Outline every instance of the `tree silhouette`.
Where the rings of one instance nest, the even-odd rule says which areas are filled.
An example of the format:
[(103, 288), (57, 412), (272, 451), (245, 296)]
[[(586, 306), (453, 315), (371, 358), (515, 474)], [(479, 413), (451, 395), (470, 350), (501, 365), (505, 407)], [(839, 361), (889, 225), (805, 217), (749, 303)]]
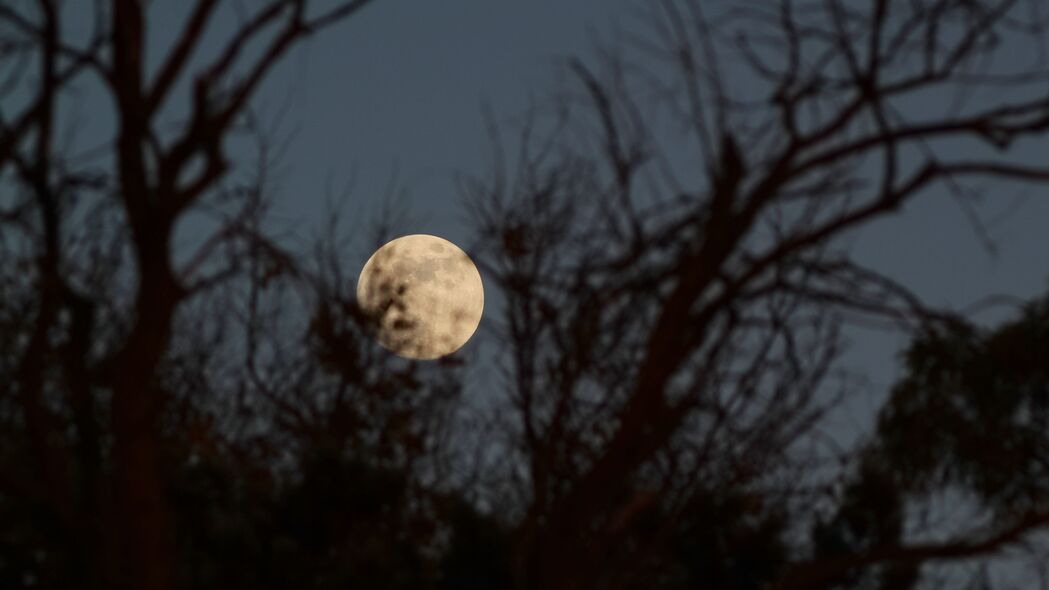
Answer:
[[(337, 587), (386, 588), (914, 588), (928, 580), (930, 564), (992, 557), (1049, 525), (1046, 489), (1046, 305), (1035, 301), (1021, 319), (989, 333), (851, 259), (841, 237), (939, 187), (967, 206), (973, 178), (1039, 183), (1049, 180), (1049, 167), (1023, 162), (1023, 149), (1049, 133), (1044, 6), (1015, 0), (735, 1), (664, 0), (642, 8), (641, 31), (623, 31), (593, 58), (567, 61), (567, 81), (534, 106), (511, 140), (492, 116), (493, 174), (463, 181), (478, 231), (478, 261), (503, 300), (489, 336), (502, 371), (483, 409), (463, 395), (465, 355), (425, 364), (402, 362), (374, 343), (375, 320), (359, 310), (344, 263), (347, 240), (333, 221), (308, 249), (295, 248), (264, 229), (279, 146), (251, 100), (268, 73), (295, 44), (361, 10), (368, 1), (269, 0), (249, 7), (209, 0), (190, 2), (173, 43), (147, 62), (150, 8), (138, 0), (99, 0), (87, 5), (40, 0), (0, 5), (0, 532), (0, 586), (7, 588)], [(844, 324), (862, 316), (889, 319), (914, 332), (904, 378), (890, 393), (870, 436), (830, 457), (820, 437), (825, 418), (854, 386), (835, 368)], [(98, 88), (114, 108), (111, 141), (87, 154), (71, 152), (63, 134), (70, 103), (84, 87)], [(919, 514), (947, 492), (964, 493), (973, 512), (944, 534)], [(237, 24), (208, 55), (195, 51), (225, 10)], [(188, 246), (172, 246), (181, 227), (196, 218), (207, 232)], [(87, 38), (66, 35), (71, 21), (94, 26)], [(251, 139), (252, 154), (229, 149), (233, 137)], [(1002, 62), (1005, 55), (1035, 55), (1032, 63)]]
[[(193, 52), (219, 13), (238, 7), (212, 0), (193, 2), (175, 40), (154, 60), (146, 62), (148, 3), (126, 0), (79, 5), (45, 0), (0, 6), (6, 96), (0, 136), (0, 171), (3, 175), (2, 241), (4, 478), (5, 558), (0, 564), (6, 586), (157, 588), (213, 586), (220, 581), (278, 584), (291, 573), (265, 579), (263, 571), (233, 570), (204, 556), (225, 549), (263, 564), (272, 552), (290, 552), (304, 571), (321, 558), (305, 558), (319, 545), (351, 537), (407, 545), (405, 538), (385, 539), (380, 524), (414, 519), (402, 496), (413, 487), (404, 476), (383, 474), (419, 459), (411, 453), (430, 444), (415, 412), (440, 405), (456, 387), (444, 378), (421, 382), (414, 371), (365, 358), (360, 349), (363, 324), (330, 263), (301, 281), (316, 312), (312, 331), (289, 334), (274, 318), (274, 304), (302, 306), (281, 282), (303, 269), (258, 229), (266, 206), (272, 150), (249, 104), (264, 78), (294, 44), (362, 9), (368, 1), (354, 0), (319, 5), (305, 0), (276, 0), (252, 7), (215, 53), (199, 58)], [(116, 112), (110, 141), (96, 157), (66, 153), (60, 127), (78, 89), (99, 87)], [(330, 465), (343, 466), (365, 483), (396, 492), (368, 491), (335, 521), (323, 519), (331, 483), (315, 481)], [(214, 231), (187, 253), (173, 250), (177, 225), (193, 213), (214, 219)], [(232, 136), (256, 137), (258, 162), (243, 163), (227, 146)], [(298, 484), (275, 479), (274, 474), (289, 458), (302, 457)], [(88, 40), (78, 43), (65, 37), (72, 21), (94, 25)], [(305, 584), (330, 585), (338, 577), (319, 566)], [(348, 447), (369, 460), (359, 466), (340, 454)], [(294, 538), (272, 538), (273, 527), (296, 531)], [(355, 563), (369, 563), (368, 550), (361, 549)], [(397, 519), (384, 514), (396, 505)]]
[[(1028, 303), (1020, 317), (991, 331), (960, 321), (933, 326), (916, 337), (904, 355), (906, 372), (881, 410), (875, 439), (864, 452), (864, 462), (833, 521), (818, 525), (816, 535), (825, 555), (862, 550), (868, 553), (812, 564), (806, 577), (822, 582), (869, 576), (872, 564), (903, 563), (880, 576), (906, 576), (912, 586), (922, 560), (957, 559), (992, 554), (1049, 524), (1045, 503), (1047, 480), (1045, 466), (1046, 340), (1049, 316), (1044, 298)], [(990, 513), (996, 524), (988, 529), (975, 523), (951, 542), (917, 547), (894, 547), (891, 541), (899, 537), (904, 502), (923, 503), (939, 490), (962, 489), (973, 496), (980, 512)], [(899, 577), (883, 578), (880, 588), (902, 587)]]
[[(706, 587), (913, 587), (922, 561), (986, 554), (1044, 524), (1044, 512), (1005, 514), (970, 547), (966, 534), (938, 545), (913, 545), (904, 525), (911, 497), (896, 496), (895, 465), (871, 450), (855, 449), (847, 470), (859, 474), (839, 492), (821, 493), (820, 462), (802, 450), (818, 436), (822, 417), (847, 387), (833, 378), (840, 323), (861, 315), (887, 318), (909, 327), (950, 322), (952, 314), (929, 307), (906, 288), (854, 261), (840, 239), (847, 232), (891, 213), (938, 186), (969, 208), (970, 179), (1044, 182), (1049, 172), (1042, 164), (1024, 164), (1015, 146), (1030, 138), (1043, 139), (1049, 123), (1044, 61), (1004, 63), (1004, 53), (1038, 55), (1046, 18), (1040, 5), (1007, 1), (661, 2), (645, 11), (646, 32), (624, 31), (591, 62), (569, 61), (569, 82), (547, 102), (538, 102), (511, 142), (493, 122), (494, 174), (465, 182), (486, 244), (486, 268), (507, 295), (507, 310), (498, 335), (506, 345), (506, 382), (515, 414), (506, 421), (507, 443), (528, 471), (518, 481), (517, 497), (524, 497), (515, 564), (517, 577), (541, 588), (628, 587), (654, 585), (648, 568), (666, 552), (698, 495), (745, 496), (758, 519), (772, 519), (790, 505), (782, 541), (799, 549), (761, 558), (772, 569), (703, 576)], [(822, 520), (827, 510), (839, 515), (807, 536), (788, 536), (799, 523)], [(891, 563), (877, 582), (862, 582), (854, 570)], [(895, 458), (921, 442), (903, 435), (896, 443)], [(1015, 450), (1019, 462), (1036, 460), (1031, 444)], [(943, 445), (915, 453), (946, 460)], [(952, 437), (924, 421), (925, 436)], [(982, 101), (965, 99), (982, 88), (994, 93)], [(929, 109), (922, 101), (932, 97), (951, 109)], [(987, 478), (990, 459), (974, 469)], [(732, 559), (714, 552), (723, 569)], [(663, 528), (640, 524), (658, 517)]]

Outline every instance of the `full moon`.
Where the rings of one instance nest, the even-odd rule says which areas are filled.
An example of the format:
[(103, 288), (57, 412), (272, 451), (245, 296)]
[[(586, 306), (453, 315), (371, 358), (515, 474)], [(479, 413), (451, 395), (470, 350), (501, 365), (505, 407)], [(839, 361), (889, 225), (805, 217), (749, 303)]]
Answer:
[(359, 307), (375, 321), (378, 342), (384, 347), (402, 357), (420, 360), (434, 359), (453, 353), (462, 347), (474, 333), (480, 321), (484, 303), (483, 286), (477, 268), (467, 254), (454, 244), (442, 238), (424, 234), (413, 234), (394, 239), (381, 247), (368, 259), (359, 276), (356, 291)]

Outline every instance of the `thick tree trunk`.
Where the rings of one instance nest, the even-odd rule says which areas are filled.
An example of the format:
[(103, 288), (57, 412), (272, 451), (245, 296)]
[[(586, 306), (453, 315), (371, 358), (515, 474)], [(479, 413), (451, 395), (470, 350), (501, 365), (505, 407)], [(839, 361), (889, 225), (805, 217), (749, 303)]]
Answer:
[(135, 375), (123, 376), (114, 393), (113, 418), (114, 435), (113, 458), (114, 521), (117, 539), (113, 547), (118, 553), (111, 565), (117, 568), (115, 579), (118, 588), (136, 589), (145, 588), (161, 590), (172, 587), (173, 541), (171, 534), (171, 525), (162, 482), (159, 451), (148, 402), (149, 394), (138, 387), (142, 382), (140, 369), (129, 369)]
[(114, 527), (115, 577), (118, 588), (164, 590), (172, 587), (175, 555), (172, 525), (165, 495), (157, 420), (161, 407), (155, 373), (168, 347), (172, 319), (178, 301), (177, 284), (171, 271), (169, 240), (173, 220), (161, 211), (157, 187), (151, 186), (144, 155), (150, 120), (143, 63), (145, 30), (144, 9), (140, 0), (115, 0), (113, 7), (113, 88), (120, 116), (120, 130), (117, 144), (121, 196), (135, 248), (139, 277), (134, 326), (111, 368), (113, 448), (112, 490)]
[[(175, 558), (173, 526), (166, 497), (158, 419), (163, 401), (156, 379), (157, 369), (167, 349), (177, 299), (174, 282), (168, 273), (144, 270), (141, 279), (136, 324), (114, 369), (112, 410), (113, 446), (113, 516), (116, 526), (115, 552), (116, 580), (119, 588), (146, 588), (163, 590), (172, 587)], [(152, 248), (139, 253), (147, 259)], [(156, 267), (167, 267), (158, 261)]]

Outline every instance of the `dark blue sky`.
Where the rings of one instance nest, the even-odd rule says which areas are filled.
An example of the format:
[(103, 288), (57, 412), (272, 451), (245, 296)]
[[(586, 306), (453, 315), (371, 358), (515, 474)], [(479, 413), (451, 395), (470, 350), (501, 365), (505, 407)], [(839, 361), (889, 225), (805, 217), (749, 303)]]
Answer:
[[(299, 130), (287, 159), (286, 181), (280, 199), (283, 214), (309, 216), (320, 208), (327, 178), (348, 179), (351, 169), (357, 170), (353, 201), (372, 208), (381, 200), (393, 166), (398, 167), (402, 184), (410, 193), (411, 232), (436, 233), (464, 242), (463, 210), (451, 176), (456, 170), (484, 173), (486, 144), (480, 105), (486, 100), (501, 117), (519, 112), (530, 98), (549, 90), (557, 60), (569, 54), (586, 54), (592, 45), (593, 31), (608, 32), (615, 23), (631, 26), (630, 7), (638, 4), (624, 0), (536, 0), (525, 2), (482, 0), (381, 0), (360, 15), (313, 41), (296, 55), (268, 91), (276, 103), (293, 83), (295, 106), (289, 117)], [(990, 256), (957, 204), (941, 189), (933, 189), (894, 217), (868, 227), (853, 238), (858, 258), (887, 273), (935, 304), (964, 306), (994, 292), (1030, 297), (1049, 289), (1049, 193), (1010, 185), (986, 184), (985, 205), (977, 209), (986, 222), (999, 251)], [(847, 363), (858, 368), (867, 365), (874, 380), (886, 385), (894, 371), (893, 354), (904, 341), (897, 336), (856, 331)], [(987, 320), (1002, 318), (1003, 314), (987, 313)], [(927, 108), (938, 108), (942, 103), (930, 102)]]
[(277, 102), (290, 84), (294, 89), (294, 108), (290, 117), (300, 128), (290, 157), (288, 209), (319, 199), (329, 176), (345, 179), (353, 168), (358, 173), (354, 198), (369, 204), (382, 197), (391, 172), (396, 166), (403, 186), (411, 192), (412, 211), (420, 222), (416, 230), (437, 233), (460, 232), (461, 207), (452, 178), (454, 171), (483, 172), (486, 143), (480, 106), (487, 101), (499, 116), (516, 114), (526, 105), (530, 96), (540, 97), (548, 90), (557, 59), (586, 51), (593, 30), (607, 28), (614, 16), (623, 14), (629, 3), (621, 0), (535, 1), (528, 2), (380, 0), (358, 16), (310, 42), (287, 65), (291, 66), (268, 88)]
[[(557, 61), (569, 55), (588, 55), (595, 33), (608, 33), (616, 23), (629, 28), (635, 23), (629, 9), (640, 4), (630, 0), (378, 0), (360, 14), (328, 30), (295, 51), (272, 75), (256, 102), (264, 114), (274, 114), (286, 105), (281, 134), (291, 138), (276, 185), (276, 225), (307, 235), (322, 220), (325, 199), (339, 193), (350, 180), (347, 230), (366, 226), (366, 217), (381, 207), (393, 171), (407, 194), (408, 221), (402, 233), (434, 233), (469, 248), (470, 237), (454, 176), (458, 172), (485, 174), (488, 148), (481, 106), (487, 102), (499, 118), (521, 113), (531, 97), (542, 98), (553, 86)], [(990, 256), (959, 207), (942, 188), (930, 190), (894, 217), (876, 223), (849, 237), (858, 259), (907, 285), (932, 304), (960, 307), (999, 292), (1028, 299), (1049, 289), (1049, 260), (1046, 236), (1049, 225), (1049, 195), (1046, 190), (986, 183), (984, 204), (977, 208), (999, 250)], [(895, 354), (906, 341), (903, 335), (856, 329), (851, 334), (845, 365), (869, 373), (876, 394), (884, 392), (896, 372)], [(153, 42), (163, 46), (175, 32), (185, 6), (176, 2), (153, 2)], [(865, 423), (876, 405), (877, 395), (857, 407), (858, 420)], [(224, 27), (216, 26), (215, 34), (198, 49), (198, 55), (209, 56), (210, 43), (222, 37)], [(1026, 158), (1049, 152), (1045, 145), (1022, 146)], [(979, 316), (995, 322), (1011, 313), (1005, 309)], [(942, 108), (943, 101), (934, 97), (916, 108)], [(105, 128), (105, 115), (100, 113), (86, 128)], [(347, 253), (354, 264), (363, 264), (365, 251)]]

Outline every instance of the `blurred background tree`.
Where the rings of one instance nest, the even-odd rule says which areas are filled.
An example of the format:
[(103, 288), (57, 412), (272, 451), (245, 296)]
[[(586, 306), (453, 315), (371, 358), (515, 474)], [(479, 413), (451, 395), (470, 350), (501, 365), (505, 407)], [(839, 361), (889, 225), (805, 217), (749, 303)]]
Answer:
[[(0, 6), (5, 84), (0, 160), (3, 186), (0, 244), (2, 472), (0, 577), (4, 587), (144, 588), (254, 586), (334, 587), (350, 579), (376, 587), (417, 587), (429, 574), (439, 531), (432, 515), (438, 499), (422, 492), (423, 463), (434, 446), (446, 406), (460, 391), (456, 367), (447, 364), (427, 370), (395, 361), (375, 350), (339, 267), (334, 243), (321, 238), (312, 252), (289, 254), (263, 231), (277, 149), (249, 100), (272, 68), (297, 42), (360, 11), (368, 2), (273, 1), (253, 8), (212, 55), (193, 56), (211, 22), (232, 5), (208, 0), (195, 2), (173, 43), (147, 67), (148, 4), (130, 0), (79, 5), (43, 0)], [(65, 153), (61, 126), (78, 87), (101, 85), (116, 112), (110, 142), (88, 155)], [(203, 237), (173, 246), (178, 225), (195, 216)], [(94, 25), (86, 39), (65, 37), (73, 21)], [(256, 147), (247, 159), (228, 145), (244, 137)]]

